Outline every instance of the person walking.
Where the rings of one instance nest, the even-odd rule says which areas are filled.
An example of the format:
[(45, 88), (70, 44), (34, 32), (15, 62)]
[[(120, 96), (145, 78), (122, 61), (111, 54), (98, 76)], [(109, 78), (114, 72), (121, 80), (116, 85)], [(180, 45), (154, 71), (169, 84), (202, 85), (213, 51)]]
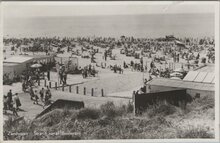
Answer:
[(45, 96), (43, 108), (44, 110), (45, 106), (47, 106), (49, 103), (49, 99), (50, 99), (48, 94), (45, 95)]
[(37, 94), (37, 90), (35, 90), (34, 97), (34, 103), (32, 104), (38, 104), (38, 100), (39, 98)]
[(50, 70), (47, 70), (47, 77), (49, 81), (50, 79)]
[(40, 95), (41, 100), (43, 103), (45, 91), (44, 88), (42, 88), (39, 93)]
[(19, 110), (19, 108), (21, 105), (20, 98), (19, 100), (18, 93), (16, 93), (13, 97), (13, 101), (16, 106), (16, 110)]
[(45, 97), (47, 94), (50, 99), (52, 96), (51, 92), (48, 86), (47, 85), (47, 90), (45, 92)]
[(12, 102), (12, 106), (11, 109), (13, 113), (14, 116), (18, 117), (19, 115), (18, 114), (15, 106), (16, 104)]
[(34, 97), (34, 93), (33, 88), (31, 85), (29, 90), (30, 98), (32, 101)]
[(63, 84), (66, 84), (67, 77), (67, 73), (68, 72), (64, 71), (63, 78)]
[(22, 91), (25, 92), (26, 92), (26, 84), (24, 80), (22, 83)]

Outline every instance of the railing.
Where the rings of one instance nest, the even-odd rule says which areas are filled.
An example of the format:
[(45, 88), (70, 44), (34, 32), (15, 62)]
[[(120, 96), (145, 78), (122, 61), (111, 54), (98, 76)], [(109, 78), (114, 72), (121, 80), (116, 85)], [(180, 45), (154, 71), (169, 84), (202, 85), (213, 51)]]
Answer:
[[(60, 90), (64, 92), (66, 92), (78, 94), (82, 95), (99, 96), (104, 97), (105, 95), (104, 89), (103, 88), (99, 89), (95, 88), (88, 88), (84, 86), (78, 86), (83, 83), (79, 83), (70, 85), (65, 85), (63, 84), (60, 86), (59, 87), (57, 82), (44, 80), (43, 82), (43, 86), (46, 87), (52, 88), (56, 90)], [(42, 82), (39, 81), (38, 84), (38, 86), (40, 86)]]

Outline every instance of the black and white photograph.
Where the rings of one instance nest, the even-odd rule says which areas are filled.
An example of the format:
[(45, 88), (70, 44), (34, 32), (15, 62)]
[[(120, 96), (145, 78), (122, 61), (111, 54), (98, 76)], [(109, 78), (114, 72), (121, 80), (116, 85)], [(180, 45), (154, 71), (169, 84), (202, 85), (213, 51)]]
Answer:
[(154, 2), (150, 1), (122, 2), (109, 1), (101, 2), (96, 1), (90, 2), (57, 2), (21, 2), (12, 1), (1, 3), (2, 37), (2, 88), (2, 107), (3, 141), (68, 140), (74, 140), (97, 141), (101, 140), (136, 141), (146, 141), (154, 139), (170, 139), (181, 140), (188, 139), (214, 141), (219, 140), (219, 57), (219, 35), (217, 31), (219, 27), (219, 2), (197, 1), (160, 1)]

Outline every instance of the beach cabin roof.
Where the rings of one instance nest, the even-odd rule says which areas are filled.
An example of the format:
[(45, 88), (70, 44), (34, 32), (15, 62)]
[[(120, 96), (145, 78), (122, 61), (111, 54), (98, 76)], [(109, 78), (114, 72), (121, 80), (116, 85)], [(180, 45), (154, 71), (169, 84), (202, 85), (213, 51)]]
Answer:
[(9, 67), (18, 66), (20, 64), (16, 63), (3, 63), (4, 68), (5, 66)]
[(171, 87), (185, 89), (190, 89), (206, 91), (215, 91), (215, 87), (214, 84), (207, 83), (203, 82), (204, 83), (200, 82), (189, 81), (181, 80), (172, 79), (164, 78), (155, 78), (148, 83), (148, 84), (152, 86), (160, 86)]
[(197, 69), (196, 71), (201, 72), (210, 72), (214, 73), (215, 69), (215, 65), (213, 64), (208, 64), (205, 66)]
[(214, 72), (205, 72), (193, 71), (189, 71), (187, 75), (184, 77), (183, 81), (187, 81), (196, 82), (206, 83), (213, 84), (215, 79), (215, 77)]
[(3, 61), (5, 63), (23, 63), (33, 60), (33, 57), (21, 56), (15, 56), (11, 57)]

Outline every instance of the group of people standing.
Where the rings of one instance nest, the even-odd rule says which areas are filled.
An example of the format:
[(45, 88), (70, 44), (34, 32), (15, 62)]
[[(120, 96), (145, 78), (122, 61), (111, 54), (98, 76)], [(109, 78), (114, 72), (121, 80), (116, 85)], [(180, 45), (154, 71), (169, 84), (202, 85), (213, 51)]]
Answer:
[(9, 89), (9, 93), (8, 91), (7, 95), (4, 95), (3, 102), (4, 102), (4, 106), (3, 107), (4, 113), (7, 113), (7, 110), (11, 110), (13, 113), (13, 115), (18, 116), (17, 111), (18, 111), (20, 106), (21, 106), (20, 97), (19, 99), (18, 93), (13, 94), (11, 89), (10, 91)]
[(98, 72), (96, 70), (94, 65), (93, 67), (90, 63), (87, 67), (86, 65), (82, 70), (82, 74), (83, 78), (88, 78), (86, 77), (91, 76), (95, 77), (95, 76)]
[(26, 92), (26, 91), (29, 87), (34, 85), (36, 83), (40, 82), (40, 78), (42, 73), (41, 72), (39, 68), (35, 69), (28, 69), (22, 73), (22, 78), (21, 76), (22, 80), (22, 91)]
[[(34, 101), (33, 104), (37, 104), (38, 106), (39, 102), (39, 98), (41, 102), (44, 103), (43, 108), (48, 105), (50, 104), (50, 100), (52, 96), (51, 92), (48, 86), (47, 87), (46, 89), (42, 88), (40, 91), (36, 90), (33, 90), (32, 86), (29, 90), (30, 98), (30, 99)], [(40, 94), (40, 99), (39, 97)]]
[(115, 64), (114, 66), (110, 66), (110, 68), (115, 72), (113, 73), (117, 73), (118, 70), (119, 74), (123, 74), (123, 70), (124, 71), (122, 67), (120, 66), (122, 65), (117, 65)]

